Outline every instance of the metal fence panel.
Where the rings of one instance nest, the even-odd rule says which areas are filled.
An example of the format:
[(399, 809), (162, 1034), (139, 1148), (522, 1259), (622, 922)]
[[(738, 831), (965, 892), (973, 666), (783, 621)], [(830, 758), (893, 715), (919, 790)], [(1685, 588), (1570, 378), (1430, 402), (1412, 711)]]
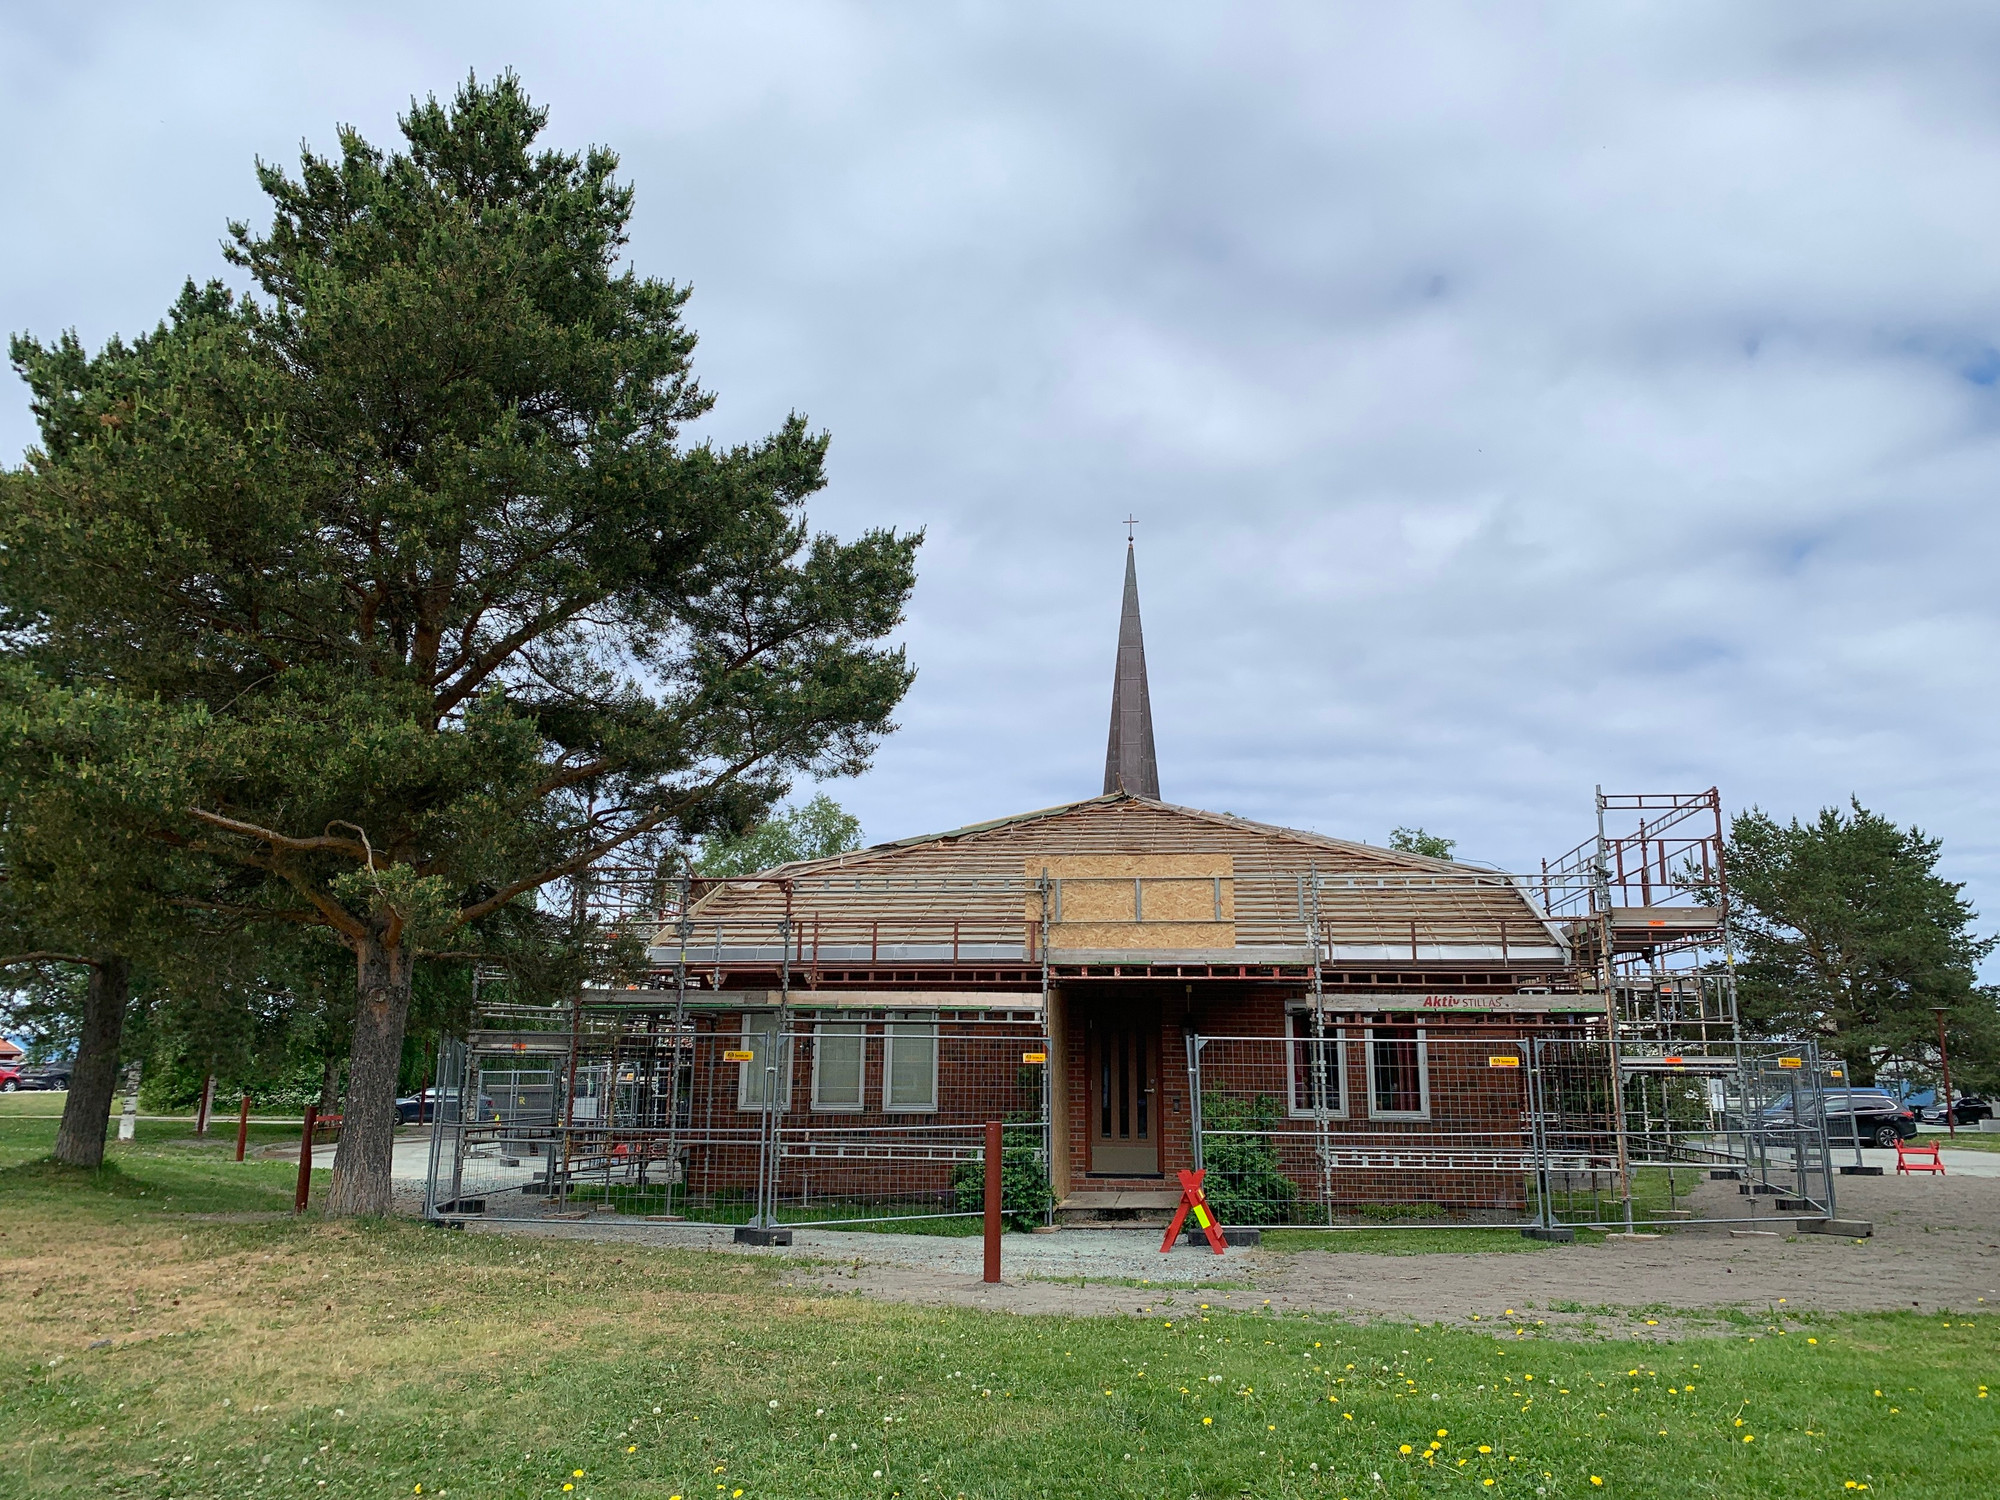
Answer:
[(1805, 1216), (1833, 1215), (1833, 1181), (1816, 1055), (1809, 1043), (1710, 1043), (1697, 1054), (1617, 1047), (1603, 1038), (1441, 1035), (1423, 1026), (1326, 1024), (1323, 1035), (1192, 1037), (1189, 1046), (1190, 1093), (1197, 1102), (1197, 1161), (1208, 1170), (1204, 1185), (1226, 1224), (1328, 1227), (1508, 1226), (1547, 1229), (1748, 1220), (1773, 1204)]
[(434, 1210), (518, 1214), (610, 1212), (659, 1220), (726, 1224), (855, 1223), (976, 1217), (981, 1211), (986, 1122), (1001, 1120), (1006, 1208), (1015, 1221), (1046, 1222), (1050, 1214), (1048, 1039), (1039, 1022), (918, 1014), (829, 1014), (819, 1018), (750, 1011), (703, 1026), (656, 1017), (569, 1039), (549, 1033), (543, 1055), (522, 1057), (518, 1040), (466, 1047), (449, 1074), (468, 1106), (435, 1134), (429, 1198)]

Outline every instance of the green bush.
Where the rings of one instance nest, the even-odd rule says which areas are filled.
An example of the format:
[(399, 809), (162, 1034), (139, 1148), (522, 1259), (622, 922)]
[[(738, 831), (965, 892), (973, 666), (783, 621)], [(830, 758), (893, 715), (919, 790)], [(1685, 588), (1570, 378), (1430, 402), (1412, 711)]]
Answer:
[[(1052, 1189), (1038, 1140), (1034, 1145), (1003, 1145), (1001, 1164), (1001, 1194), (1003, 1217), (1010, 1227), (1023, 1231), (1046, 1225), (1053, 1202)], [(954, 1203), (960, 1212), (983, 1212), (986, 1167), (983, 1159), (962, 1163), (953, 1176)]]
[(1280, 1169), (1277, 1147), (1271, 1136), (1280, 1123), (1281, 1107), (1274, 1097), (1263, 1095), (1247, 1100), (1204, 1093), (1202, 1103), (1204, 1194), (1223, 1225), (1253, 1225), (1288, 1222), (1293, 1216), (1297, 1187)]

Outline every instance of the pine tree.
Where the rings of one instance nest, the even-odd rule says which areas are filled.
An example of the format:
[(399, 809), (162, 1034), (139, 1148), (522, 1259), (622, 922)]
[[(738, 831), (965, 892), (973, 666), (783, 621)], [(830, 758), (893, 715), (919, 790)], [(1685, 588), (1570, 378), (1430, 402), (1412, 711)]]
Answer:
[(1955, 1053), (1976, 1069), (2000, 1052), (1994, 993), (1978, 984), (1977, 966), (1996, 944), (1972, 931), (1976, 918), (1959, 885), (1936, 873), (1942, 842), (1870, 812), (1856, 801), (1849, 812), (1827, 807), (1810, 822), (1781, 824), (1756, 808), (1733, 818), (1726, 862), (1735, 928), (1743, 953), (1739, 982), (1740, 1007), (1747, 1025), (1770, 1036), (1820, 1036), (1860, 1084), (1872, 1084), (1879, 1069), (1892, 1063), (1927, 1073), (1936, 1060), (1936, 1007), (1945, 1007)]
[(343, 129), (336, 159), (305, 153), (297, 177), (260, 165), (274, 220), (264, 234), (235, 224), (229, 253), (257, 288), (250, 298), (191, 283), (156, 332), (88, 355), (74, 339), (14, 342), (43, 434), (0, 525), (0, 627), (41, 682), (75, 683), (134, 738), (89, 790), (101, 812), (211, 870), (201, 900), (240, 919), (323, 925), (354, 953), (357, 977), (346, 1116), (328, 1207), (346, 1213), (386, 1212), (397, 1066), (419, 957), (469, 952), (504, 915), (631, 840), (667, 830), (683, 841), (755, 825), (800, 774), (834, 777), (862, 769), (913, 677), (900, 651), (884, 646), (913, 585), (917, 536), (872, 529), (849, 543), (808, 532), (803, 502), (823, 485), (827, 439), (795, 414), (765, 440), (725, 449), (683, 438), (712, 402), (693, 377), (685, 290), (618, 265), (633, 201), (610, 152), (536, 149), (547, 118), (511, 75), (411, 107), (393, 155)]

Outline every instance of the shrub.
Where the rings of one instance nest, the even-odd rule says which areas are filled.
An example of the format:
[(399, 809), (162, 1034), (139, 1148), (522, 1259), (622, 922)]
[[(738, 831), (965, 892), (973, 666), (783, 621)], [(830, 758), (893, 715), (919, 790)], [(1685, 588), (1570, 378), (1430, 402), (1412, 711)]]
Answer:
[(1278, 1100), (1266, 1094), (1247, 1100), (1204, 1093), (1202, 1102), (1204, 1193), (1224, 1226), (1281, 1223), (1290, 1219), (1297, 1196), (1297, 1187), (1280, 1169), (1277, 1147), (1270, 1134), (1278, 1127), (1281, 1116)]
[[(1046, 1224), (1054, 1197), (1039, 1142), (1035, 1145), (1003, 1145), (1001, 1160), (1001, 1194), (1003, 1218), (1010, 1227), (1024, 1231)], [(953, 1176), (954, 1203), (959, 1212), (982, 1213), (984, 1205), (985, 1165), (983, 1159), (962, 1163)]]

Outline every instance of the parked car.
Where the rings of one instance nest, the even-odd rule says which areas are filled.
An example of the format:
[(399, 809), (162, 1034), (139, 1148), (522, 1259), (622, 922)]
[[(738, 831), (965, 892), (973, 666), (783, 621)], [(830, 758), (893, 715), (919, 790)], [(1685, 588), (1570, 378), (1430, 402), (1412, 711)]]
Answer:
[[(1994, 1112), (1988, 1101), (1979, 1096), (1960, 1096), (1950, 1107), (1951, 1119), (1950, 1123), (1958, 1125), (1971, 1125), (1992, 1117)], [(1922, 1122), (1937, 1125), (1947, 1124), (1944, 1107), (1932, 1106), (1919, 1111)]]
[[(1901, 1139), (1909, 1139), (1917, 1133), (1916, 1112), (1879, 1090), (1829, 1090), (1823, 1095), (1828, 1143), (1832, 1148), (1851, 1143), (1857, 1133), (1862, 1143), (1888, 1149)], [(1769, 1125), (1783, 1126), (1792, 1123), (1792, 1109), (1789, 1101), (1768, 1108), (1765, 1117)]]
[(440, 1092), (434, 1088), (425, 1088), (417, 1093), (397, 1100), (398, 1124), (427, 1123), (434, 1118), (439, 1104)]
[(0, 1092), (13, 1092), (22, 1087), (22, 1069), (7, 1065), (0, 1065)]
[(19, 1084), (21, 1089), (65, 1091), (70, 1087), (72, 1068), (69, 1063), (32, 1066), (22, 1069)]

